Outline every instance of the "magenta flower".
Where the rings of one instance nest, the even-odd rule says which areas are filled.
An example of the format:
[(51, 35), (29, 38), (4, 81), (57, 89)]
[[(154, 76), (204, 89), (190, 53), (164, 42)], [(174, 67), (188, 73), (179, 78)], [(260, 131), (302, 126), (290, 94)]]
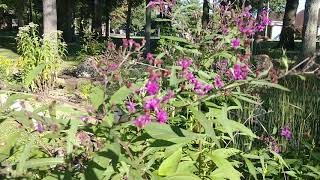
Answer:
[(157, 94), (159, 90), (159, 86), (157, 82), (153, 81), (149, 81), (146, 85), (146, 89), (149, 95), (153, 95)]
[(83, 144), (89, 141), (90, 140), (90, 136), (85, 132), (78, 132), (80, 133), (76, 133), (78, 134), (76, 135), (80, 143)]
[(274, 152), (278, 154), (281, 152), (281, 147), (277, 144), (273, 144), (271, 147)]
[(143, 115), (139, 117), (133, 122), (135, 126), (141, 129), (142, 128), (146, 125), (150, 123), (151, 122), (151, 118), (150, 114), (145, 114), (147, 115)]
[(89, 117), (87, 116), (81, 116), (80, 119), (82, 121), (88, 121), (89, 119)]
[(149, 52), (148, 54), (147, 52), (146, 59), (150, 62), (152, 62), (154, 59), (153, 54)]
[(128, 45), (128, 40), (126, 39), (122, 39), (123, 43), (123, 45), (121, 45), (125, 48), (128, 48), (129, 44)]
[(271, 22), (269, 18), (267, 17), (263, 17), (262, 20), (262, 24), (266, 26), (271, 24), (269, 23)]
[(132, 39), (130, 39), (129, 38), (128, 43), (131, 48), (135, 43), (136, 42)]
[(232, 48), (237, 49), (240, 45), (241, 42), (240, 39), (236, 38), (234, 39), (232, 39), (231, 44)]
[(162, 102), (164, 103), (168, 103), (170, 99), (174, 97), (175, 95), (173, 91), (171, 90), (169, 90), (167, 94), (168, 95), (166, 95), (162, 98)]
[(132, 113), (136, 112), (136, 107), (135, 109), (136, 104), (135, 103), (130, 101), (127, 106), (128, 110), (128, 112)]
[(233, 72), (233, 76), (234, 80), (241, 80), (245, 79), (243, 75), (247, 75), (245, 74), (244, 74), (240, 65), (241, 64), (235, 64), (234, 67)]
[(281, 136), (282, 136), (288, 139), (289, 141), (292, 137), (292, 133), (289, 127), (284, 127), (286, 128), (282, 128), (281, 131)]
[(148, 5), (146, 6), (149, 7), (152, 9), (155, 8), (158, 3), (154, 1), (150, 1)]
[(156, 110), (160, 109), (160, 100), (156, 98), (152, 98), (147, 100), (146, 101), (144, 104), (144, 109), (147, 110), (153, 110), (158, 111)]
[(168, 119), (168, 115), (166, 111), (162, 110), (161, 110), (159, 111), (158, 111), (156, 115), (158, 122), (162, 124), (162, 123), (166, 123)]
[(44, 132), (44, 128), (41, 122), (35, 122), (34, 125), (34, 129), (40, 133), (43, 133)]
[(219, 88), (223, 87), (223, 83), (219, 75), (218, 74), (215, 78), (215, 86), (217, 89), (221, 89)]
[(184, 69), (186, 69), (192, 64), (192, 60), (187, 59), (181, 60), (176, 63)]
[(118, 65), (114, 63), (110, 65), (110, 69), (111, 71), (115, 71), (118, 67)]

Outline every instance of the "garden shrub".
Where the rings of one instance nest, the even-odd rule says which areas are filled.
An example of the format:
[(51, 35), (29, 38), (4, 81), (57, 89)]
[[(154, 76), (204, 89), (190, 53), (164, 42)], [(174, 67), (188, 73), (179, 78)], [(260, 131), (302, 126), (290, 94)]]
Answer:
[[(7, 147), (14, 147), (11, 152), (6, 149), (1, 162), (3, 176), (10, 178), (26, 177), (38, 179), (55, 179), (71, 177), (75, 179), (177, 179), (189, 180), (204, 179), (260, 179), (319, 178), (319, 167), (316, 160), (306, 163), (301, 160), (287, 159), (281, 156), (285, 151), (277, 138), (282, 136), (287, 142), (293, 138), (289, 124), (283, 126), (280, 132), (270, 133), (261, 137), (261, 132), (254, 128), (250, 129), (250, 125), (256, 122), (254, 107), (263, 104), (257, 92), (261, 89), (273, 88), (290, 91), (277, 83), (277, 72), (272, 65), (262, 70), (251, 63), (250, 42), (255, 33), (268, 24), (268, 19), (262, 14), (262, 23), (253, 18), (249, 8), (240, 11), (223, 8), (217, 14), (224, 14), (220, 18), (222, 32), (211, 29), (191, 31), (189, 38), (165, 36), (158, 56), (151, 53), (143, 54), (143, 45), (132, 40), (124, 40), (121, 48), (109, 43), (105, 53), (94, 58), (91, 62), (99, 74), (100, 86), (92, 87), (89, 97), (92, 106), (84, 108), (77, 104), (67, 105), (54, 99), (49, 103), (36, 103), (30, 108), (27, 102), (33, 100), (33, 96), (28, 94), (7, 92), (0, 109), (5, 122), (15, 120), (20, 128), (27, 133), (29, 138), (27, 142), (18, 144), (17, 135), (13, 135), (5, 142), (10, 142)], [(150, 6), (162, 10), (164, 3), (173, 7), (172, 1), (152, 1)], [(247, 119), (241, 119), (245, 116), (236, 116), (235, 113), (243, 112), (246, 108), (250, 108), (252, 113)]]
[(61, 63), (63, 58), (66, 51), (66, 46), (63, 42), (61, 36), (61, 32), (53, 32), (47, 35), (43, 38), (39, 37), (38, 30), (38, 25), (31, 23), (24, 27), (19, 28), (19, 32), (17, 36), (18, 50), (21, 55), (21, 57), (18, 62), (18, 67), (21, 72), (21, 76), (23, 84), (32, 91), (45, 91), (54, 87), (56, 78), (59, 71), (61, 67)]

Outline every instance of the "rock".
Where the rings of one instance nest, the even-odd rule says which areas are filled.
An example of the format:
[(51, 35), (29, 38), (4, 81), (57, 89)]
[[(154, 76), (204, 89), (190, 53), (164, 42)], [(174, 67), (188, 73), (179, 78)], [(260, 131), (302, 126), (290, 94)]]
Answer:
[(75, 77), (81, 78), (79, 77), (88, 78), (94, 78), (98, 76), (98, 74), (95, 68), (92, 66), (91, 61), (95, 59), (92, 58), (88, 58), (88, 59), (78, 65), (76, 69), (75, 68), (74, 73)]

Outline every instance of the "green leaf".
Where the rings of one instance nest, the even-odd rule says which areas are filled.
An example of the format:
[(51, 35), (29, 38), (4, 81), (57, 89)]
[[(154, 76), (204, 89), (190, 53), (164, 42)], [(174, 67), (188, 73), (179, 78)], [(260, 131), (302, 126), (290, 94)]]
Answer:
[(219, 148), (220, 146), (220, 144), (218, 139), (213, 128), (213, 123), (209, 121), (206, 117), (202, 112), (197, 110), (193, 107), (189, 107), (193, 114), (196, 120), (200, 122), (200, 123), (203, 127), (205, 130), (206, 134), (210, 136), (214, 141)]
[(33, 137), (30, 142), (27, 144), (26, 145), (21, 155), (20, 154), (19, 162), (17, 166), (17, 173), (19, 174), (23, 173), (23, 172), (26, 168), (26, 162), (29, 157), (30, 154), (35, 140)]
[(175, 174), (175, 175), (164, 178), (162, 179), (167, 180), (200, 180), (202, 179), (198, 177), (190, 173), (191, 174), (185, 173), (186, 174), (182, 174), (178, 173), (180, 174)]
[(223, 178), (235, 180), (240, 180), (241, 176), (242, 176), (240, 172), (238, 171), (233, 167), (231, 162), (221, 156), (221, 154), (217, 154), (211, 153), (213, 154), (208, 154), (208, 155), (211, 159), (217, 166), (218, 168), (211, 173), (210, 175), (211, 179), (219, 179)]
[(289, 89), (282, 86), (278, 84), (273, 83), (262, 80), (257, 80), (259, 81), (251, 81), (250, 84), (251, 84), (259, 86), (265, 86), (274, 88), (286, 91), (290, 91)]
[(176, 171), (178, 167), (178, 165), (182, 157), (182, 150), (181, 148), (179, 149), (165, 160), (162, 162), (159, 168), (158, 173), (161, 176), (168, 176), (173, 175)]
[(233, 97), (237, 97), (235, 98), (239, 99), (252, 104), (260, 105), (262, 104), (253, 99), (251, 99), (247, 97), (239, 95), (236, 96)]
[(256, 170), (253, 164), (249, 159), (245, 158), (244, 159), (246, 164), (248, 168), (249, 172), (254, 178), (256, 180), (257, 180), (257, 175)]
[(213, 154), (215, 154), (217, 156), (221, 157), (225, 159), (235, 155), (241, 152), (240, 151), (240, 150), (233, 148), (220, 148), (222, 149), (218, 149), (214, 151), (213, 150)]
[(99, 87), (96, 87), (92, 89), (91, 92), (90, 96), (89, 97), (91, 102), (95, 109), (98, 109), (103, 102), (104, 102), (105, 98), (104, 94), (105, 96), (105, 94), (103, 89)]
[(124, 86), (121, 88), (111, 96), (110, 101), (111, 104), (123, 104), (125, 99), (132, 93), (132, 90), (127, 88), (128, 87)]
[(73, 146), (77, 144), (76, 134), (78, 130), (78, 125), (80, 124), (80, 120), (71, 120), (71, 126), (69, 130), (67, 132), (67, 153), (68, 155), (72, 153), (73, 151)]
[(46, 65), (45, 64), (41, 64), (39, 65), (32, 70), (27, 74), (25, 79), (24, 82), (25, 86), (27, 86), (27, 87), (31, 85), (31, 84), (38, 76), (44, 69)]
[(296, 174), (296, 172), (292, 171), (285, 171), (285, 173), (292, 177), (298, 178)]
[(320, 170), (312, 166), (306, 165), (303, 166), (309, 169), (318, 175), (319, 178), (320, 175)]
[(154, 138), (172, 142), (177, 143), (187, 143), (199, 137), (201, 136), (195, 133), (189, 132), (183, 129), (165, 124), (161, 125), (158, 124), (160, 123), (151, 123), (144, 128), (149, 135)]
[(64, 158), (43, 158), (39, 159), (32, 159), (25, 162), (25, 168), (37, 168), (45, 166), (53, 166), (55, 165), (64, 163)]

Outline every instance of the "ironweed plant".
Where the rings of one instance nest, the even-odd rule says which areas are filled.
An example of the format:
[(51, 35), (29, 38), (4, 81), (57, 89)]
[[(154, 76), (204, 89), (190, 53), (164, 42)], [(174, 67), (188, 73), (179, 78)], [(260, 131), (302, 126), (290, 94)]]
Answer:
[[(116, 47), (113, 43), (109, 43), (105, 54), (91, 60), (100, 77), (102, 85), (92, 88), (89, 96), (92, 106), (85, 108), (73, 103), (71, 108), (55, 100), (48, 105), (40, 106), (36, 104), (31, 108), (27, 102), (32, 100), (32, 96), (20, 93), (6, 92), (9, 96), (4, 95), (1, 108), (1, 115), (6, 123), (13, 122), (31, 139), (23, 144), (17, 140), (20, 134), (11, 134), (0, 139), (6, 143), (10, 142), (6, 147), (1, 160), (2, 172), (3, 176), (11, 178), (24, 177), (43, 179), (55, 179), (71, 177), (75, 179), (181, 179), (186, 180), (209, 179), (260, 179), (319, 178), (319, 168), (314, 161), (305, 164), (298, 160), (289, 160), (282, 157), (282, 146), (276, 137), (281, 136), (288, 142), (292, 139), (292, 129), (288, 126), (283, 127), (278, 135), (258, 137), (262, 132), (249, 126), (254, 122), (254, 114), (246, 120), (239, 116), (234, 116), (234, 112), (241, 112), (247, 107), (258, 106), (262, 104), (256, 91), (266, 88), (276, 88), (284, 91), (288, 89), (272, 81), (270, 73), (271, 67), (261, 69), (250, 62), (249, 41), (256, 31), (260, 30), (260, 25), (266, 26), (267, 18), (258, 23), (252, 16), (249, 8), (239, 11), (221, 7), (222, 14), (232, 11), (235, 16), (225, 21), (226, 15), (220, 17), (222, 22), (227, 22), (227, 32), (204, 31), (199, 34), (191, 34), (189, 39), (169, 36), (163, 37), (168, 43), (162, 46), (157, 56), (151, 53), (143, 55), (143, 45), (131, 40), (124, 40), (121, 47)], [(148, 4), (154, 9), (164, 11), (163, 6), (167, 4), (173, 7), (174, 1), (157, 1)], [(240, 138), (247, 148), (237, 147)], [(130, 73), (138, 68), (139, 74)], [(117, 88), (110, 90), (115, 83)], [(245, 102), (251, 106), (244, 106)], [(273, 76), (279, 75), (272, 72)]]

